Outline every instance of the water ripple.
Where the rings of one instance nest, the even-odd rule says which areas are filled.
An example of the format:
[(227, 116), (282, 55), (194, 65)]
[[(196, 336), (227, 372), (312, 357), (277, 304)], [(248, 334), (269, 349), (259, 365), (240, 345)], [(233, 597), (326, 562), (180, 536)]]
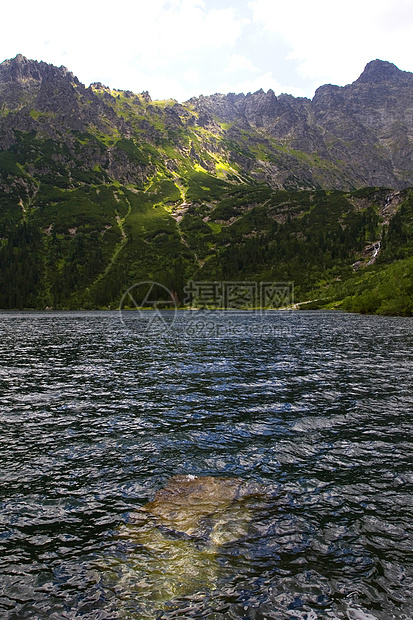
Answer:
[[(0, 616), (6, 620), (81, 618), (99, 620), (123, 617), (140, 618), (135, 566), (116, 537), (117, 528), (175, 474), (235, 476), (265, 484), (269, 500), (262, 504), (245, 538), (222, 546), (219, 557), (220, 577), (214, 589), (184, 595), (163, 609), (163, 618), (214, 618), (289, 619), (410, 620), (413, 616), (413, 465), (412, 418), (413, 324), (412, 320), (309, 312), (268, 315), (264, 320), (278, 328), (253, 338), (254, 314), (239, 315), (237, 336), (213, 338), (185, 338), (186, 312), (178, 313), (178, 337), (147, 341), (123, 328), (116, 313), (5, 313), (1, 313), (0, 407)], [(133, 576), (121, 587), (101, 571), (101, 562), (114, 562), (123, 575)]]

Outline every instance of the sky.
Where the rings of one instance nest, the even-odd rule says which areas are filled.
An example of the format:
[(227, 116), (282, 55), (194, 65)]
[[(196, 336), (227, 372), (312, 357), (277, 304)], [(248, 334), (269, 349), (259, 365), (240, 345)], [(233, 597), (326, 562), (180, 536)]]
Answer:
[(377, 58), (393, 62), (402, 70), (413, 71), (413, 0), (263, 0), (110, 0), (73, 0), (69, 2), (52, 0), (22, 0), (4, 3), (1, 12), (0, 62), (20, 53), (29, 58), (67, 67), (87, 86), (93, 82), (101, 82), (109, 87), (136, 92), (149, 91), (153, 99), (173, 98), (181, 102), (200, 94), (252, 92), (271, 89), (278, 95), (283, 92), (298, 96), (312, 97), (317, 87), (327, 83), (343, 85), (353, 82), (361, 73), (368, 62)]

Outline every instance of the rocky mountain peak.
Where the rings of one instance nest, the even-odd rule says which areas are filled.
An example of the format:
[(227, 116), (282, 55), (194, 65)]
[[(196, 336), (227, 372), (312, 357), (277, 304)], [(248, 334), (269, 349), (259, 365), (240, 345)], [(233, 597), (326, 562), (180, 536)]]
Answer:
[[(233, 93), (194, 97), (179, 106), (173, 100), (166, 106), (152, 100), (147, 90), (136, 96), (130, 91), (112, 91), (100, 82), (94, 82), (87, 90), (67, 69), (28, 59), (20, 54), (0, 64), (0, 149), (14, 148), (20, 138), (16, 131), (26, 134), (33, 130), (41, 136), (47, 135), (57, 142), (67, 139), (68, 131), (83, 132), (100, 132), (108, 136), (120, 136), (146, 148), (146, 141), (158, 150), (164, 139), (180, 152), (186, 139), (186, 127), (202, 128), (203, 132), (190, 155), (193, 161), (212, 162), (218, 152), (241, 172), (270, 183), (274, 187), (293, 186), (344, 189), (366, 185), (399, 188), (413, 185), (413, 146), (412, 142), (413, 74), (399, 69), (392, 63), (379, 60), (369, 61), (359, 79), (346, 86), (325, 85), (320, 87), (312, 100), (285, 94), (276, 96), (273, 90), (237, 94)], [(177, 158), (165, 164), (175, 170)], [(170, 150), (162, 152), (162, 158), (168, 159)], [(111, 163), (108, 169), (111, 174), (115, 174)]]
[(109, 92), (110, 94), (111, 88), (107, 86), (100, 82), (94, 82), (90, 84), (90, 88), (94, 89), (95, 90)]
[(65, 66), (57, 67), (42, 61), (38, 62), (27, 58), (21, 54), (17, 54), (14, 58), (7, 60), (0, 64), (0, 83), (23, 83), (29, 80), (40, 82), (44, 79), (64, 79), (79, 84), (78, 80)]
[(403, 78), (406, 72), (401, 71), (397, 66), (390, 62), (377, 59), (368, 63), (365, 67), (364, 71), (356, 81), (355, 83), (378, 83), (389, 82), (387, 81)]

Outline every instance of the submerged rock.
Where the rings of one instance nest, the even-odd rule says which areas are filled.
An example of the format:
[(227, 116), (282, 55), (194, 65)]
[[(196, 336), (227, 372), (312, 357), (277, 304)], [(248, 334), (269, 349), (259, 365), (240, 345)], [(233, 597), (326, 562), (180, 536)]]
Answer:
[(260, 485), (234, 478), (212, 477), (182, 476), (177, 475), (170, 479), (166, 487), (157, 492), (153, 501), (145, 505), (134, 517), (135, 522), (148, 514), (153, 517), (155, 525), (161, 528), (166, 528), (176, 535), (183, 534), (194, 539), (198, 538), (213, 544), (223, 544), (222, 529), (228, 530), (225, 542), (239, 538), (246, 533), (242, 527), (246, 519), (240, 521), (241, 529), (233, 529), (233, 520), (235, 516), (240, 517), (239, 512), (242, 506), (245, 514), (246, 507), (242, 501), (263, 491)]
[[(226, 544), (233, 543), (246, 537), (260, 496), (266, 495), (263, 486), (234, 478), (185, 476), (179, 475), (171, 478), (166, 486), (157, 492), (154, 499), (133, 514), (130, 521), (120, 529), (119, 535), (127, 546), (126, 556), (112, 564), (111, 569), (116, 575), (118, 597), (124, 599), (126, 617), (147, 618), (156, 617), (156, 612), (179, 597), (191, 595), (201, 595), (215, 588), (217, 581), (222, 574), (222, 566), (220, 562), (220, 548)], [(133, 615), (134, 608), (137, 615)]]

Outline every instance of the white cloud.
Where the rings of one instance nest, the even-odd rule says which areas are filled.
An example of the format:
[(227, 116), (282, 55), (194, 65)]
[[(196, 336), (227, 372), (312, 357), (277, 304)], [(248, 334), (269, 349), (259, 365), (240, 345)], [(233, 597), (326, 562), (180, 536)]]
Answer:
[(377, 58), (392, 61), (405, 71), (412, 69), (411, 42), (413, 35), (412, 0), (348, 0), (344, 3), (324, 0), (230, 0), (220, 9), (217, 0), (120, 0), (115, 5), (108, 0), (73, 0), (69, 3), (60, 3), (55, 0), (22, 0), (18, 3), (7, 2), (2, 7), (2, 35), (0, 39), (0, 60), (19, 54), (58, 65), (64, 64), (87, 85), (93, 81), (101, 81), (112, 87), (128, 89), (136, 91), (149, 90), (152, 96), (159, 98), (174, 97), (181, 101), (195, 94), (195, 89), (206, 94), (213, 92), (245, 92), (272, 88), (277, 94), (283, 91), (297, 95), (312, 94), (311, 89), (328, 82), (343, 84), (355, 81), (368, 61)]
[(194, 69), (190, 69), (186, 71), (183, 74), (184, 79), (191, 84), (196, 85), (200, 84), (201, 78), (199, 72)]
[(225, 61), (225, 65), (223, 69), (223, 73), (230, 73), (239, 71), (256, 72), (259, 70), (252, 62), (252, 61), (243, 55), (237, 54), (232, 54)]
[(87, 84), (96, 80), (108, 82), (116, 79), (116, 86), (128, 88), (128, 84), (136, 82), (136, 76), (162, 72), (175, 60), (188, 61), (199, 51), (206, 53), (220, 48), (227, 50), (232, 48), (242, 33), (246, 21), (232, 8), (217, 9), (208, 7), (203, 0), (121, 0), (115, 5), (107, 0), (101, 2), (74, 0), (70, 3), (65, 4), (42, 0), (35, 2), (23, 0), (17, 5), (9, 2), (2, 10), (2, 36), (0, 42), (0, 61), (20, 53), (34, 59), (65, 65)]
[[(345, 84), (355, 80), (368, 61), (379, 58), (393, 62), (404, 69), (411, 63), (411, 40), (413, 33), (413, 20), (411, 9), (411, 0), (348, 0), (344, 2), (333, 2), (329, 0), (288, 0), (252, 0), (249, 5), (253, 12), (253, 20), (260, 27), (275, 35), (284, 39), (291, 51), (288, 58), (298, 63), (298, 72), (302, 77), (310, 78), (320, 85), (330, 81), (337, 84)], [(405, 31), (402, 37), (395, 25), (404, 22), (404, 29), (410, 32), (409, 37)]]
[(411, 0), (394, 0), (393, 2), (389, 3), (379, 15), (377, 20), (381, 28), (388, 33), (392, 31), (398, 32), (398, 34), (403, 35), (406, 30), (410, 30), (412, 33), (413, 25), (413, 9)]
[(196, 85), (192, 85), (184, 82), (180, 76), (176, 77), (161, 73), (151, 74), (135, 74), (135, 83), (130, 81), (125, 83), (129, 84), (128, 88), (134, 92), (140, 92), (147, 89), (153, 99), (164, 99), (173, 98), (180, 102), (187, 100), (194, 95), (194, 91), (197, 90)]

